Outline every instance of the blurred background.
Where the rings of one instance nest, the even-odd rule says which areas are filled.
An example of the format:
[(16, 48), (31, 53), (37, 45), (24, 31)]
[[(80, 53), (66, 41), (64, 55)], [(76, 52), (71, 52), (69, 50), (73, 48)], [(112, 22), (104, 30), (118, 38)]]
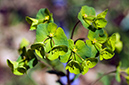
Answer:
[[(34, 42), (35, 38), (35, 31), (29, 31), (29, 27), (30, 25), (25, 21), (25, 17), (27, 16), (35, 18), (36, 14), (40, 8), (48, 8), (53, 15), (55, 23), (59, 26), (63, 28), (68, 38), (70, 36), (71, 30), (77, 21), (78, 21), (77, 16), (81, 6), (86, 5), (94, 7), (97, 13), (97, 14), (103, 11), (108, 8), (109, 9), (108, 13), (106, 17), (108, 23), (105, 29), (108, 33), (110, 35), (115, 32), (117, 32), (121, 35), (121, 39), (123, 42), (124, 46), (122, 52), (119, 54), (117, 54), (110, 60), (103, 61), (97, 64), (97, 66), (92, 69), (86, 74), (83, 77), (82, 75), (72, 84), (75, 85), (87, 85), (97, 79), (97, 77), (106, 72), (113, 71), (118, 64), (119, 61), (123, 62), (122, 63), (122, 68), (124, 68), (129, 67), (129, 14), (129, 0), (0, 0), (0, 85), (60, 85), (54, 82), (57, 80), (57, 76), (52, 74), (48, 74), (46, 68), (40, 68), (41, 64), (38, 65), (34, 68), (28, 71), (28, 74), (26, 74), (22, 76), (16, 76), (12, 74), (11, 69), (7, 66), (6, 59), (15, 60), (17, 59), (19, 55), (17, 50), (18, 50), (20, 42), (21, 42), (22, 38), (26, 38), (28, 40), (32, 43)], [(96, 85), (127, 85), (124, 78), (121, 79), (123, 80), (119, 83), (116, 81), (114, 75), (110, 75), (102, 78)], [(86, 38), (87, 32), (88, 32), (80, 23), (77, 28), (76, 32), (74, 36), (74, 41), (78, 38)], [(63, 78), (61, 79), (64, 81), (67, 79)]]

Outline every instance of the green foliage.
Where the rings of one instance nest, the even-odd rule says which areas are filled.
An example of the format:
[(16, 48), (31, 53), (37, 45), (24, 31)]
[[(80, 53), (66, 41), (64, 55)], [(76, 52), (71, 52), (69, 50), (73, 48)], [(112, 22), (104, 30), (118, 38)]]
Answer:
[(83, 69), (82, 73), (83, 75), (87, 73), (89, 69), (89, 68), (93, 68), (97, 63), (99, 61), (95, 58), (89, 58), (85, 59), (82, 63), (82, 67)]
[(121, 61), (117, 67), (116, 72), (116, 76), (115, 77), (118, 82), (122, 81), (121, 80), (120, 75), (120, 71)]
[(53, 22), (53, 18), (52, 15), (47, 8), (42, 8), (44, 9), (40, 9), (37, 14), (36, 17), (36, 19), (28, 17), (27, 15), (26, 20), (30, 25), (31, 23), (30, 30), (36, 30), (38, 25), (42, 23), (46, 23)]
[[(8, 65), (12, 70), (12, 72), (16, 75), (22, 75), (27, 72), (28, 69), (33, 68), (36, 64), (37, 66), (38, 61), (46, 61), (50, 62), (48, 64), (54, 68), (54, 70), (60, 69), (56, 67), (63, 64), (60, 63), (67, 63), (65, 69), (72, 73), (77, 74), (78, 74), (82, 73), (83, 75), (87, 73), (89, 69), (95, 67), (99, 60), (107, 59), (111, 59), (115, 54), (115, 51), (119, 53), (122, 50), (123, 44), (120, 40), (120, 36), (118, 33), (114, 33), (114, 34), (108, 37), (108, 35), (104, 29), (101, 29), (106, 27), (107, 22), (105, 18), (108, 10), (107, 9), (99, 14), (97, 16), (94, 8), (87, 6), (83, 6), (78, 14), (78, 18), (84, 27), (89, 30), (88, 37), (87, 35), (88, 39), (85, 42), (82, 40), (77, 39), (75, 42), (71, 39), (68, 39), (65, 34), (62, 28), (57, 26), (54, 22), (52, 15), (49, 11), (48, 9), (44, 8), (45, 9), (40, 9), (35, 18), (26, 17), (27, 23), (31, 24), (30, 29), (31, 30), (36, 30), (36, 42), (29, 47), (31, 48), (26, 48), (29, 44), (28, 40), (23, 39), (20, 45), (19, 51), (20, 55), (20, 57), (16, 60), (18, 61), (13, 61), (7, 60)], [(119, 83), (120, 81), (120, 68), (118, 65), (116, 73), (116, 79)], [(126, 71), (128, 75), (129, 73), (128, 68)]]
[(92, 23), (95, 17), (96, 12), (95, 14), (95, 9), (91, 7), (87, 6), (82, 6), (82, 7), (79, 13), (78, 14), (78, 18), (82, 23), (85, 28), (88, 29), (88, 28)]
[(96, 18), (95, 18), (93, 23), (94, 27), (98, 29), (99, 28), (104, 28), (106, 26), (107, 22), (105, 18), (108, 11), (108, 9), (102, 12), (103, 13), (98, 14)]
[(71, 61), (70, 60), (66, 66), (66, 71), (67, 69), (72, 73), (77, 74), (81, 73), (82, 69), (82, 68), (78, 61), (72, 60)]

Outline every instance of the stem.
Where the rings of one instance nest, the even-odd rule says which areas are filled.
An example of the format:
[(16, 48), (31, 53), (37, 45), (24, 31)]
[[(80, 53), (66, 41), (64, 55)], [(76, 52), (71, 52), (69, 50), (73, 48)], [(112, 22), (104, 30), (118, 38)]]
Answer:
[[(67, 85), (71, 85), (70, 74), (69, 70), (67, 70)], [(76, 27), (80, 21), (78, 21), (73, 28), (71, 36), (70, 40), (71, 38), (72, 40), (74, 32)], [(67, 63), (68, 63), (68, 62), (67, 61)]]
[(71, 85), (70, 77), (69, 73), (70, 74), (69, 70), (67, 70), (67, 85)]
[(84, 60), (80, 55), (76, 53), (77, 57), (78, 55), (82, 61)]
[(74, 38), (73, 37), (74, 32), (76, 27), (80, 21), (78, 21), (75, 25), (72, 31), (71, 38), (70, 39)]
[(54, 70), (55, 70), (52, 66), (40, 60), (37, 61), (43, 64), (48, 67), (49, 67)]
[(100, 79), (106, 75), (110, 74), (111, 73), (115, 73), (116, 71), (117, 70), (105, 73), (97, 79), (97, 80), (90, 84), (91, 85), (95, 85), (95, 83), (97, 83)]

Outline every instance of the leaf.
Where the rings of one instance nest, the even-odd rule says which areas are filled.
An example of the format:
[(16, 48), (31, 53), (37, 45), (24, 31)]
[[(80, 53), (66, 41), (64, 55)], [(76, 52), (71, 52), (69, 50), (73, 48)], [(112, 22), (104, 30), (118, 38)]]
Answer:
[(100, 28), (104, 28), (107, 24), (107, 23), (106, 19), (102, 18), (96, 18), (93, 23), (93, 25), (96, 29)]
[(129, 83), (129, 76), (124, 77), (126, 78), (126, 81), (128, 85)]
[(66, 54), (68, 50), (67, 46), (61, 45), (59, 46), (57, 46), (53, 48), (52, 49), (50, 52), (49, 56), (48, 57), (49, 60), (53, 60), (57, 59), (60, 55), (65, 55)]
[(120, 70), (121, 62), (119, 62), (119, 64), (116, 69), (116, 76), (115, 77), (118, 82), (121, 82), (120, 74)]
[(60, 61), (63, 63), (69, 62), (68, 61), (71, 54), (71, 50), (68, 50), (68, 52), (66, 54), (62, 55), (59, 56)]
[(44, 9), (40, 9), (37, 14), (36, 17), (36, 19), (28, 17), (27, 15), (26, 20), (29, 24), (31, 24), (30, 30), (36, 30), (38, 25), (40, 24), (47, 23), (54, 22), (52, 16), (52, 15), (47, 8), (42, 8)]
[(93, 25), (94, 27), (98, 29), (99, 28), (104, 28), (106, 26), (107, 22), (105, 18), (108, 10), (107, 8), (106, 10), (99, 14), (97, 16), (94, 20)]
[(95, 57), (98, 51), (97, 50), (90, 40), (86, 40), (86, 45), (88, 46), (90, 54), (90, 57)]
[(105, 44), (105, 46), (109, 49), (113, 51), (115, 51), (115, 47), (116, 39), (116, 34), (115, 33), (110, 36)]
[(129, 66), (125, 71), (129, 76)]
[(47, 38), (52, 40), (52, 43), (54, 40), (54, 44), (57, 45), (64, 45), (68, 46), (68, 41), (66, 36), (62, 28), (58, 27), (58, 28), (57, 30), (57, 25), (54, 23), (49, 23), (47, 26), (43, 24), (38, 25), (36, 33), (36, 38), (37, 42), (43, 42), (46, 38), (47, 40)]
[[(13, 74), (18, 75), (22, 75), (26, 72), (26, 68), (22, 66), (17, 62), (13, 61), (11, 61), (7, 59), (7, 63), (8, 65), (12, 70)], [(24, 63), (23, 62), (23, 64), (24, 64)]]
[[(95, 32), (90, 30), (89, 29), (88, 37), (93, 43), (97, 43), (96, 42), (100, 43), (104, 43), (107, 39), (107, 35), (106, 31), (102, 30), (104, 29), (98, 29), (100, 30), (95, 30)], [(93, 40), (97, 39), (96, 40), (96, 41)]]
[(44, 45), (45, 44), (41, 42), (37, 42), (33, 44), (32, 43), (31, 48), (32, 50), (39, 49), (39, 47), (43, 47)]
[(105, 10), (96, 16), (99, 18), (105, 18), (107, 14), (108, 10), (107, 8), (106, 10)]
[(48, 21), (50, 24), (50, 22), (54, 22), (53, 19), (52, 15), (47, 8), (42, 8), (44, 9), (40, 9), (37, 14), (36, 17), (36, 19), (43, 19), (45, 21), (43, 22)]
[(39, 42), (37, 43), (36, 43), (32, 45), (31, 44), (31, 49), (35, 51), (35, 52), (40, 58), (44, 58), (45, 54), (45, 51), (43, 46), (45, 45), (41, 42), (42, 43)]
[(30, 60), (27, 64), (30, 68), (33, 68), (38, 62), (37, 58), (34, 58)]
[(102, 48), (102, 44), (106, 42), (107, 38), (107, 33), (102, 29), (97, 30), (93, 31), (89, 30), (88, 36), (89, 40), (91, 40), (93, 45), (94, 45), (97, 50), (100, 51)]
[(27, 47), (29, 45), (29, 41), (27, 39), (23, 38), (20, 44), (20, 48)]
[(67, 70), (67, 69), (72, 73), (77, 74), (81, 73), (82, 69), (82, 68), (78, 61), (72, 60), (67, 63), (69, 64), (67, 64), (65, 69)]
[(31, 23), (30, 30), (36, 30), (38, 24), (42, 23), (43, 21), (43, 19), (39, 20), (34, 18), (31, 18), (27, 16), (26, 19), (26, 20), (30, 25)]
[[(88, 47), (86, 46), (86, 44), (84, 43), (84, 41), (81, 40), (79, 40), (75, 43), (75, 48), (73, 49), (72, 50), (75, 52), (75, 54), (77, 54), (77, 56), (76, 56), (76, 60), (81, 63), (82, 62), (82, 59), (80, 57), (82, 57), (83, 59), (86, 59), (86, 57), (90, 57), (91, 54), (90, 54)], [(73, 50), (76, 49), (76, 52)], [(80, 55), (78, 56), (78, 55)], [(80, 56), (80, 57), (79, 57)]]
[(98, 63), (98, 59), (94, 58), (87, 58), (86, 60), (85, 58), (88, 68), (92, 68)]
[(42, 42), (47, 38), (49, 34), (47, 28), (47, 24), (41, 24), (37, 26), (36, 35), (36, 41), (38, 42)]
[(52, 48), (53, 45), (54, 47), (54, 42), (53, 44), (52, 39), (47, 39), (45, 42), (45, 47), (44, 45), (45, 52), (49, 53)]
[(74, 41), (72, 39), (68, 39), (69, 47), (71, 50), (74, 48)]
[(115, 48), (116, 52), (119, 53), (122, 51), (123, 46), (123, 42), (121, 41), (120, 40), (120, 34), (119, 33), (115, 33), (116, 37)]
[(88, 29), (88, 28), (91, 24), (93, 21), (95, 17), (95, 13), (96, 15), (95, 10), (95, 9), (91, 7), (87, 6), (82, 6), (82, 7), (79, 13), (78, 14), (78, 18), (81, 22), (83, 26), (87, 29)]
[(33, 68), (38, 62), (38, 61), (35, 55), (33, 50), (31, 49), (29, 49), (26, 54), (26, 65), (30, 67), (28, 68)]
[(53, 39), (55, 43), (55, 45), (63, 45), (68, 46), (68, 42), (67, 37), (64, 32), (62, 28), (59, 27), (56, 31), (55, 35), (54, 35)]
[(93, 68), (97, 63), (99, 61), (95, 58), (89, 58), (85, 59), (82, 63), (83, 70), (82, 73), (83, 75), (87, 73), (89, 69), (89, 68)]
[(110, 59), (116, 54), (109, 49), (105, 48), (101, 50), (100, 51), (100, 55), (99, 53), (100, 59), (101, 60), (106, 59)]
[(88, 71), (89, 69), (86, 62), (88, 61), (83, 61), (82, 64), (83, 69), (82, 74), (83, 75), (85, 75)]

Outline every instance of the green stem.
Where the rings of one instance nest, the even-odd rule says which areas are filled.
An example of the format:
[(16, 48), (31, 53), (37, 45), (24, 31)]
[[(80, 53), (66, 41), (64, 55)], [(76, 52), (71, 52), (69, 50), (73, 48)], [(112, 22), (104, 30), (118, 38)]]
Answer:
[(70, 39), (74, 38), (73, 37), (74, 32), (76, 27), (79, 23), (81, 21), (78, 21), (75, 25), (72, 31), (72, 33)]
[[(70, 74), (69, 70), (67, 70), (67, 85), (71, 85)], [(74, 32), (76, 27), (80, 21), (78, 21), (73, 28), (70, 39), (74, 38), (73, 37)], [(68, 62), (67, 61), (67, 63), (68, 63)]]
[(102, 78), (106, 75), (110, 74), (111, 73), (115, 73), (116, 71), (117, 70), (105, 73), (97, 79), (97, 80), (90, 84), (91, 85), (95, 85), (100, 79), (101, 81), (101, 77)]
[(48, 67), (49, 67), (54, 70), (55, 70), (52, 66), (40, 60), (37, 61), (43, 64)]

